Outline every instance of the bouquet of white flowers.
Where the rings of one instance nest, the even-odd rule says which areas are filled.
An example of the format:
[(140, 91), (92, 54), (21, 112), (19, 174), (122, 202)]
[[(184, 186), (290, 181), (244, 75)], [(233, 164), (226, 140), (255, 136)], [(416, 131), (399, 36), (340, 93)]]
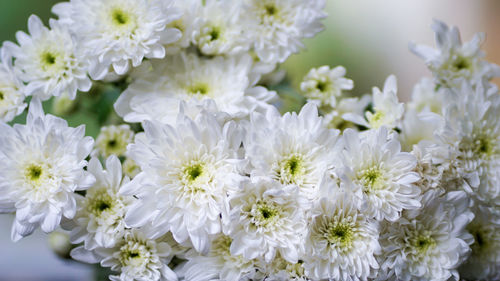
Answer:
[[(28, 19), (29, 34), (17, 32), (17, 43), (5, 42), (1, 49), (0, 82), (0, 213), (16, 213), (10, 237), (16, 242), (40, 227), (46, 234), (63, 228), (73, 245), (70, 255), (73, 259), (112, 268), (111, 280), (187, 280), (350, 280), (500, 280), (500, 94), (490, 79), (500, 76), (500, 67), (484, 60), (480, 45), (484, 37), (481, 33), (463, 44), (456, 28), (434, 20), (437, 49), (410, 43), (411, 51), (423, 58), (434, 76), (418, 83), (408, 104), (398, 102), (396, 76), (388, 77), (383, 88), (362, 97), (348, 96), (354, 85), (343, 66), (312, 68), (299, 87), (307, 101), (300, 112), (280, 114), (277, 107), (280, 97), (270, 86), (284, 78), (278, 66), (303, 47), (302, 40), (323, 30), (325, 0), (71, 0), (52, 7), (57, 17), (46, 27), (36, 15)], [(98, 138), (86, 137), (84, 125), (73, 129), (64, 119), (45, 113), (41, 102), (53, 98), (55, 111), (64, 115), (79, 106), (81, 96), (95, 96), (106, 87), (120, 94), (107, 96), (105, 115), (97, 114), (95, 118), (105, 119), (113, 109), (119, 115), (100, 128)], [(24, 112), (29, 102), (26, 124), (12, 124), (13, 119)]]

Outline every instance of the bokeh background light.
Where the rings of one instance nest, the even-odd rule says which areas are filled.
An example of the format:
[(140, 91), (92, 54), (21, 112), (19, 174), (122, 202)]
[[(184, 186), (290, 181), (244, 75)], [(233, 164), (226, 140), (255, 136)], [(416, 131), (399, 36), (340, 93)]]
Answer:
[[(459, 26), (464, 42), (470, 40), (475, 32), (482, 31), (488, 33), (483, 48), (487, 53), (487, 59), (500, 65), (500, 1), (496, 0), (420, 0), (416, 1), (402, 0), (327, 0), (329, 17), (325, 21), (326, 29), (316, 37), (306, 41), (306, 50), (299, 54), (291, 57), (283, 66), (293, 87), (297, 88), (300, 81), (310, 68), (325, 65), (344, 65), (347, 69), (347, 76), (355, 81), (354, 94), (361, 95), (369, 92), (373, 86), (382, 86), (385, 79), (389, 74), (396, 74), (399, 82), (399, 96), (402, 101), (408, 101), (413, 85), (423, 76), (430, 76), (422, 60), (408, 52), (408, 42), (413, 41), (434, 46), (434, 37), (430, 27), (433, 18), (442, 20), (449, 24)], [(50, 251), (46, 235), (38, 231), (32, 236), (15, 243), (10, 241), (11, 215), (0, 215), (0, 281), (77, 280), (95, 280), (92, 267), (61, 261)], [(15, 40), (15, 31), (26, 30), (27, 20), (31, 14), (37, 14), (47, 23), (51, 15), (50, 10), (51, 6), (60, 1), (52, 0), (0, 0), (0, 40)], [(82, 119), (78, 123), (88, 123), (92, 133), (92, 117), (87, 116), (88, 120)], [(495, 83), (500, 84), (498, 78)]]

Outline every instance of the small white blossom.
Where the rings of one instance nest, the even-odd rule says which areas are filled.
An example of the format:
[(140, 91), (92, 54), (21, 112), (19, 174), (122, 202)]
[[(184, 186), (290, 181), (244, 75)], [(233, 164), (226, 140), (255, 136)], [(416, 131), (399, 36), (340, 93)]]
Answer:
[(86, 191), (85, 197), (81, 196), (77, 196), (77, 201), (78, 209), (71, 226), (71, 239), (72, 243), (77, 244), (83, 242), (86, 249), (92, 250), (98, 247), (112, 248), (125, 233), (125, 226), (124, 219), (127, 208), (133, 201), (132, 196), (122, 196), (118, 194), (121, 186), (129, 182), (128, 177), (122, 178), (122, 167), (119, 160), (116, 156), (110, 156), (106, 161), (106, 170), (104, 170), (98, 159), (94, 158), (91, 159), (87, 170), (94, 175), (96, 179), (96, 183)]
[(470, 42), (462, 43), (458, 29), (454, 27), (449, 28), (446, 24), (435, 19), (432, 28), (436, 34), (436, 38), (437, 50), (426, 46), (417, 45), (410, 43), (410, 50), (423, 59), (429, 68), (433, 73), (438, 84), (447, 87), (460, 86), (460, 81), (463, 77), (471, 82), (480, 81), (483, 77), (487, 79), (500, 76), (500, 67), (484, 60), (485, 53), (480, 50), (480, 46), (485, 37), (483, 33), (476, 34)]
[(166, 237), (161, 237), (157, 239), (152, 239), (150, 229), (138, 230), (132, 230), (127, 230), (120, 241), (112, 248), (97, 248), (91, 251), (87, 250), (82, 246), (76, 248), (71, 251), (72, 258), (76, 260), (88, 263), (99, 263), (103, 267), (110, 267), (112, 271), (120, 273), (117, 275), (109, 275), (110, 281), (178, 281), (177, 275), (167, 266), (173, 257), (173, 251)]
[(24, 86), (22, 82), (15, 74), (9, 57), (4, 48), (0, 49), (1, 62), (0, 63), (0, 122), (10, 122), (17, 116), (23, 112), (26, 107), (26, 103), (24, 103)]
[(345, 67), (339, 66), (332, 69), (328, 66), (323, 66), (317, 69), (315, 68), (311, 69), (304, 79), (300, 86), (301, 90), (308, 99), (310, 101), (318, 101), (320, 106), (330, 106), (336, 108), (337, 100), (342, 95), (342, 91), (347, 90), (352, 90), (354, 86), (353, 81), (344, 77), (346, 73)]
[(134, 132), (131, 130), (129, 125), (124, 124), (119, 126), (106, 126), (102, 127), (99, 135), (96, 140), (94, 155), (100, 155), (106, 158), (111, 155), (124, 156), (128, 145), (133, 142)]
[(92, 84), (87, 74), (88, 66), (86, 58), (82, 56), (82, 52), (77, 43), (78, 43), (70, 33), (66, 26), (60, 24), (54, 20), (50, 20), (50, 29), (44, 26), (40, 19), (33, 14), (28, 21), (28, 28), (30, 35), (20, 31), (16, 35), (19, 46), (11, 42), (4, 43), (4, 47), (14, 60), (14, 66), (20, 79), (27, 84), (25, 88), (25, 94), (36, 96), (42, 100), (48, 99), (52, 96), (60, 96), (65, 93), (72, 99), (76, 97), (77, 90), (85, 92), (89, 90)]
[(422, 112), (432, 112), (440, 115), (444, 115), (445, 103), (445, 99), (446, 95), (443, 87), (440, 87), (435, 84), (432, 79), (427, 78), (423, 78), (420, 82), (415, 85), (412, 92), (411, 99), (407, 104), (407, 108), (414, 110), (419, 113)]
[(381, 91), (376, 87), (373, 88), (373, 95), (372, 99), (373, 103), (373, 112), (367, 111), (364, 116), (357, 115), (350, 113), (344, 114), (344, 119), (366, 127), (376, 129), (384, 126), (391, 129), (395, 128), (398, 124), (404, 113), (404, 105), (398, 101), (397, 94), (397, 84), (395, 75), (390, 75), (385, 82), (383, 91)]

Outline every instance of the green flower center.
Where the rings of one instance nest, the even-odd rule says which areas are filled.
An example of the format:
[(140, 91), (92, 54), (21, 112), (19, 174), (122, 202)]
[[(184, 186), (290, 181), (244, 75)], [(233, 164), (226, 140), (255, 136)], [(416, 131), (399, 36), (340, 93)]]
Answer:
[(117, 8), (112, 10), (112, 17), (113, 23), (114, 23), (119, 26), (122, 26), (128, 24), (130, 21), (130, 16), (125, 12), (121, 9)]
[(272, 225), (278, 221), (280, 217), (280, 207), (274, 203), (265, 201), (259, 200), (253, 206), (250, 212), (251, 214), (252, 220), (251, 220), (254, 225), (258, 227), (266, 227)]
[(292, 154), (281, 161), (278, 165), (278, 169), (276, 172), (278, 179), (281, 183), (288, 184), (301, 184), (301, 178), (306, 174), (307, 170), (303, 157), (299, 154)]
[(277, 13), (277, 9), (275, 5), (273, 4), (268, 4), (264, 6), (266, 13), (269, 16), (273, 16)]
[(203, 172), (203, 168), (201, 164), (195, 164), (195, 165), (187, 167), (185, 170), (185, 172), (187, 176), (190, 181), (195, 181)]
[(454, 61), (453, 60), (452, 66), (454, 70), (459, 71), (465, 69), (469, 69), (472, 67), (472, 63), (470, 59), (459, 55)]
[(329, 243), (331, 245), (340, 245), (343, 247), (349, 247), (352, 245), (353, 239), (353, 233), (352, 226), (348, 224), (340, 223), (334, 223), (330, 224), (326, 233), (325, 232), (326, 239)]
[(419, 253), (425, 253), (430, 249), (434, 247), (435, 247), (436, 243), (434, 239), (429, 235), (423, 234), (425, 235), (419, 235), (415, 240), (414, 245), (416, 249), (417, 249)]
[(0, 101), (4, 100), (4, 93), (2, 92), (0, 92)]
[(363, 187), (363, 192), (368, 193), (372, 192), (373, 191), (381, 189), (383, 186), (383, 175), (382, 170), (377, 167), (373, 167), (362, 171), (362, 172), (360, 176), (358, 177), (359, 181)]
[(96, 193), (91, 195), (90, 194), (88, 198), (87, 209), (88, 211), (96, 216), (100, 216), (103, 212), (107, 211), (113, 208), (114, 204), (114, 201), (112, 197), (107, 193), (106, 189), (102, 189), (104, 190), (100, 190)]
[(209, 92), (209, 88), (208, 84), (204, 83), (197, 83), (187, 88), (189, 93), (194, 95), (198, 94), (201, 95), (205, 95)]
[(210, 33), (209, 31), (210, 41), (215, 41), (219, 39), (221, 34), (221, 32), (220, 28), (216, 27), (212, 27)]
[(329, 82), (325, 81), (317, 81), (316, 87), (317, 89), (318, 90), (323, 93), (328, 92), (331, 86)]
[(43, 173), (43, 168), (39, 165), (33, 164), (27, 167), (26, 172), (27, 177), (30, 181), (34, 182), (38, 181), (41, 177)]

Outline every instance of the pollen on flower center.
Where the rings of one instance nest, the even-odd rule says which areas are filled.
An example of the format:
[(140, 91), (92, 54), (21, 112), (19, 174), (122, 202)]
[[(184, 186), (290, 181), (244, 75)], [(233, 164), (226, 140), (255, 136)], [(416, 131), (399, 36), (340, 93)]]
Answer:
[(427, 234), (420, 234), (422, 235), (418, 235), (414, 240), (414, 244), (413, 246), (417, 249), (419, 253), (423, 253), (427, 252), (430, 248), (433, 248), (436, 244), (435, 240), (429, 235)]
[(344, 223), (330, 223), (327, 230), (325, 234), (325, 236), (328, 242), (332, 245), (340, 245), (343, 247), (349, 247), (352, 243), (353, 237), (353, 233), (351, 225)]
[(125, 25), (130, 22), (130, 16), (122, 10), (118, 8), (112, 10), (112, 16), (113, 22), (117, 25)]
[(88, 198), (87, 209), (88, 211), (96, 216), (100, 216), (103, 212), (107, 211), (113, 208), (114, 204), (113, 205), (114, 201), (113, 199), (108, 193), (105, 189), (103, 189), (94, 194), (90, 195)]
[(201, 95), (205, 95), (209, 92), (209, 88), (208, 84), (204, 83), (195, 83), (195, 84), (187, 88), (189, 93), (194, 95), (198, 94)]
[(366, 193), (370, 193), (372, 191), (377, 190), (382, 188), (382, 184), (383, 174), (381, 170), (377, 167), (372, 167), (363, 171), (362, 171), (358, 177), (359, 182), (360, 182), (363, 187), (363, 191)]
[(43, 168), (39, 165), (33, 164), (27, 167), (26, 172), (27, 177), (31, 182), (35, 182), (39, 180), (41, 177), (43, 172)]
[(142, 268), (146, 267), (149, 262), (149, 257), (152, 255), (149, 251), (147, 246), (135, 241), (130, 241), (119, 249), (121, 250), (119, 261), (123, 267), (130, 266), (138, 268)]
[(301, 177), (306, 173), (306, 168), (303, 157), (299, 154), (292, 154), (281, 161), (278, 166), (279, 166), (278, 171), (276, 171), (277, 176), (280, 181), (285, 184), (292, 184), (290, 183), (300, 184)]
[(459, 71), (465, 69), (470, 69), (472, 65), (471, 61), (467, 58), (459, 55), (453, 62), (452, 65), (455, 70)]
[(323, 93), (328, 92), (331, 86), (329, 82), (328, 81), (324, 81), (318, 80), (317, 83), (316, 87), (319, 91)]
[(280, 208), (276, 205), (271, 202), (264, 201), (259, 199), (253, 206), (250, 212), (252, 218), (251, 220), (254, 225), (258, 227), (266, 227), (275, 223), (279, 218), (280, 212)]
[(187, 167), (185, 171), (185, 172), (187, 176), (190, 181), (195, 181), (203, 172), (203, 168), (201, 164), (195, 164), (195, 165)]

